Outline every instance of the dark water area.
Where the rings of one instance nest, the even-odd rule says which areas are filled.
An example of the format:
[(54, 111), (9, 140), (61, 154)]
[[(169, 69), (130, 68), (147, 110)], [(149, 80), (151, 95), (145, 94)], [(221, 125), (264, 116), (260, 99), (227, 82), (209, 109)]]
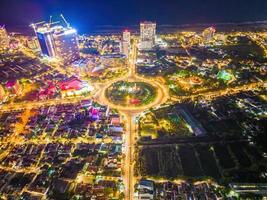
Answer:
[[(172, 25), (163, 25), (157, 24), (157, 33), (159, 34), (172, 33), (184, 31), (194, 31), (200, 33), (206, 28), (212, 26), (216, 28), (217, 32), (222, 32), (245, 31), (267, 31), (267, 21), (260, 22), (255, 22), (233, 23), (223, 23), (215, 24), (217, 23), (195, 24)], [(125, 30), (129, 30), (133, 34), (139, 34), (139, 25), (125, 26), (114, 26), (110, 25), (96, 26), (76, 26), (72, 26), (77, 30), (80, 35), (114, 35), (121, 34)], [(20, 26), (12, 27), (6, 26), (8, 32), (14, 32), (19, 33), (25, 35), (34, 35), (32, 28), (28, 26)]]
[(202, 24), (206, 24), (203, 26), (215, 25), (219, 31), (225, 29), (225, 27), (217, 24), (230, 23), (234, 23), (263, 21), (267, 20), (267, 0), (0, 0), (0, 24), (5, 24), (8, 30), (31, 33), (32, 31), (28, 26), (32, 23), (44, 20), (48, 22), (51, 14), (53, 17), (53, 21), (59, 21), (61, 12), (65, 16), (66, 20), (81, 34), (85, 33), (90, 34), (97, 34), (118, 33), (127, 28), (134, 32), (138, 31), (138, 22), (147, 20), (159, 23), (158, 32), (182, 29), (186, 30), (202, 28)]

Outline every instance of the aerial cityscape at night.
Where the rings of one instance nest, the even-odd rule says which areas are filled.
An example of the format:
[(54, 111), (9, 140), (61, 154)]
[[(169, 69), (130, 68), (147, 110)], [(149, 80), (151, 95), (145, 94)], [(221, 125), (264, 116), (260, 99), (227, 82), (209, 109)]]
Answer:
[[(4, 0), (0, 5), (0, 58), (0, 200), (181, 200), (210, 200), (267, 199), (267, 193), (267, 26), (267, 22), (260, 10), (265, 8), (267, 21), (267, 4), (260, 0), (252, 5), (244, 0), (236, 19), (230, 8), (222, 8), (213, 24), (210, 19), (215, 13), (204, 15), (193, 23), (192, 15), (183, 23), (173, 22), (180, 17), (179, 13), (173, 15), (174, 8), (195, 9), (200, 3), (186, 7), (186, 1), (181, 1), (183, 8), (171, 0), (165, 2), (156, 0), (151, 8), (156, 10), (156, 5), (166, 11), (163, 16), (153, 11), (143, 12), (135, 12), (135, 6), (131, 10), (133, 19), (129, 20), (131, 14), (127, 12), (126, 5), (118, 8), (125, 9), (119, 13), (120, 25), (115, 17), (118, 4), (127, 4), (122, 0), (114, 4), (114, 12), (110, 16), (110, 25), (103, 25), (108, 20), (110, 4), (96, 1), (66, 1), (66, 5), (71, 2), (68, 8), (57, 10), (56, 6), (65, 2), (61, 0), (51, 1), (47, 0), (41, 1), (34, 0), (17, 2)], [(106, 11), (99, 22), (90, 18), (95, 24), (86, 29), (85, 21), (79, 22), (70, 16), (86, 16), (77, 10), (91, 5), (95, 9), (101, 7)], [(249, 14), (250, 18), (239, 19), (247, 5), (255, 10)], [(227, 21), (228, 17), (223, 11), (229, 12), (233, 21)], [(142, 10), (149, 6), (138, 1)], [(170, 24), (165, 24), (169, 9)], [(11, 10), (6, 11), (7, 6), (12, 6)], [(211, 2), (211, 6), (220, 7)], [(82, 27), (81, 33), (76, 27)], [(134, 4), (131, 0), (128, 7)], [(102, 24), (94, 30), (97, 24)], [(48, 9), (50, 4), (55, 6)]]

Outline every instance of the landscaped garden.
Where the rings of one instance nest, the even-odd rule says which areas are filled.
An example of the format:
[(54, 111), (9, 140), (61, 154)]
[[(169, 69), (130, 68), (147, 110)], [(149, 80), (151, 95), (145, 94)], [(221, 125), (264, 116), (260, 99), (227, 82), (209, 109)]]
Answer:
[(145, 105), (152, 103), (156, 96), (156, 88), (155, 88), (151, 85), (147, 83), (141, 82), (134, 82), (120, 81), (113, 84), (107, 89), (105, 94), (108, 99), (113, 103), (117, 105), (135, 107)]
[(166, 107), (155, 110), (153, 110), (140, 118), (139, 123), (139, 133), (142, 139), (148, 137), (152, 139), (161, 139), (174, 137), (185, 136), (191, 136), (192, 134), (188, 125), (181, 115), (172, 107)]

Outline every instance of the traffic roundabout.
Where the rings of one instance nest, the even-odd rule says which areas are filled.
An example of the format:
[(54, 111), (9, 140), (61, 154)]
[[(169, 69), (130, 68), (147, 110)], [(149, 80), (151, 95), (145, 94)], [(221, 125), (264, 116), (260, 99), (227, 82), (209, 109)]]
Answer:
[(144, 82), (137, 82), (123, 81), (119, 81), (112, 84), (106, 89), (105, 94), (106, 98), (112, 103), (116, 105), (120, 105), (126, 107), (138, 107), (148, 105), (153, 102), (156, 97), (157, 93), (157, 91), (155, 87), (148, 83)]

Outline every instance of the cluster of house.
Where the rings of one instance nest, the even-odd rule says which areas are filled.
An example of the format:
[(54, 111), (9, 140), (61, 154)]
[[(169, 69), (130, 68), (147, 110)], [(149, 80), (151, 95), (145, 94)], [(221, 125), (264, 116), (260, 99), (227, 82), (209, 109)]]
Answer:
[[(0, 175), (1, 179), (0, 186), (1, 193), (6, 197), (24, 196), (28, 199), (40, 199), (44, 197), (52, 197), (57, 200), (58, 195), (62, 197), (72, 195), (92, 199), (108, 199), (111, 195), (116, 197), (123, 192), (122, 176), (121, 172), (123, 152), (122, 146), (124, 134), (124, 129), (120, 116), (114, 111), (105, 106), (98, 105), (90, 100), (85, 100), (75, 104), (63, 104), (32, 109), (29, 111), (22, 110), (12, 113), (0, 113), (1, 133), (6, 134), (1, 136), (17, 142), (11, 143), (1, 143), (1, 148), (3, 152), (0, 162)], [(18, 125), (23, 126), (22, 129), (17, 129)]]
[(41, 88), (39, 92), (39, 98), (41, 99), (45, 99), (50, 97), (57, 93), (60, 93), (62, 97), (69, 96), (78, 96), (84, 94), (90, 93), (92, 90), (93, 92), (93, 88), (87, 81), (83, 81), (78, 78), (74, 76), (73, 77), (67, 78), (56, 83), (50, 82), (47, 83), (45, 87)]
[(4, 84), (0, 84), (0, 103), (3, 102), (7, 101), (10, 97), (19, 96), (22, 92), (22, 87), (18, 80), (10, 80), (8, 81)]
[(19, 111), (12, 111), (8, 112), (2, 113), (0, 115), (0, 137), (2, 140), (6, 138), (6, 136), (13, 134), (16, 123), (17, 122), (20, 120), (21, 116), (21, 112)]
[(216, 191), (216, 187), (209, 183), (205, 182), (192, 183), (184, 181), (178, 182), (180, 183), (168, 182), (163, 182), (157, 183), (153, 181), (149, 180), (140, 180), (136, 188), (135, 199), (142, 200), (140, 199), (155, 200), (153, 199), (167, 200), (182, 199), (195, 200), (199, 199), (208, 200), (212, 199), (216, 200), (223, 199), (221, 195)]
[(84, 58), (82, 58), (74, 62), (69, 69), (73, 74), (77, 74), (81, 77), (89, 77), (87, 76), (94, 77), (98, 77), (105, 73), (105, 72), (107, 69), (111, 69), (115, 70), (116, 68), (121, 67), (120, 62), (121, 62), (121, 58), (119, 57), (110, 55), (110, 56), (90, 55), (88, 55)]

